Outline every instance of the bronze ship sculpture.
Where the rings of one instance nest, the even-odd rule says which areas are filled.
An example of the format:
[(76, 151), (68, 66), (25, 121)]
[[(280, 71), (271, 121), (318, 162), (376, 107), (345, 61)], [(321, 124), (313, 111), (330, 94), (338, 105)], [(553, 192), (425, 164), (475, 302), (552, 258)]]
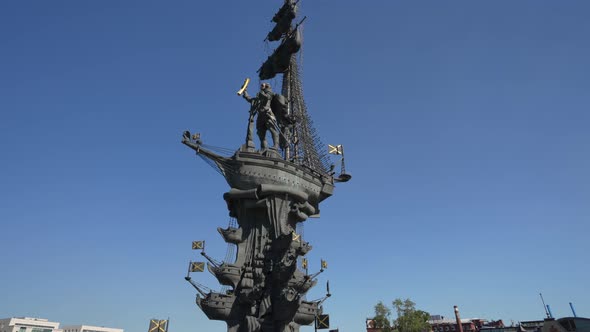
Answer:
[[(299, 1), (286, 0), (271, 21), (276, 25), (264, 40), (280, 44), (258, 70), (260, 82), (282, 74), (281, 93), (274, 93), (269, 83), (261, 83), (259, 92), (253, 98), (246, 93), (250, 80), (246, 80), (238, 93), (251, 105), (245, 143), (231, 155), (223, 155), (214, 147), (203, 144), (199, 134), (183, 133), (182, 143), (193, 150), (225, 178), (231, 189), (223, 195), (231, 219), (227, 228), (218, 228), (219, 233), (228, 245), (228, 255), (222, 263), (205, 254), (204, 241), (193, 241), (193, 249), (202, 250), (201, 254), (207, 260), (206, 267), (224, 288), (217, 293), (192, 279), (189, 273), (205, 271), (205, 262), (190, 262), (186, 279), (197, 291), (196, 303), (210, 320), (226, 321), (228, 332), (298, 332), (301, 326), (313, 324), (323, 313), (322, 303), (330, 296), (329, 287), (326, 296), (316, 301), (306, 300), (306, 294), (317, 282), (317, 277), (328, 265), (322, 260), (320, 272), (311, 275), (307, 271), (307, 260), (304, 256), (313, 248), (304, 240), (300, 230), (306, 218), (319, 216), (321, 202), (333, 195), (335, 182), (347, 182), (352, 177), (345, 172), (343, 146), (331, 146), (327, 153), (314, 128), (304, 100), (297, 55), (302, 46), (300, 26), (305, 18), (296, 23)], [(338, 176), (330, 162), (329, 153), (341, 155), (341, 172)], [(260, 142), (260, 149), (256, 148), (253, 137), (255, 130)], [(267, 136), (271, 136), (272, 144), (267, 141)]]

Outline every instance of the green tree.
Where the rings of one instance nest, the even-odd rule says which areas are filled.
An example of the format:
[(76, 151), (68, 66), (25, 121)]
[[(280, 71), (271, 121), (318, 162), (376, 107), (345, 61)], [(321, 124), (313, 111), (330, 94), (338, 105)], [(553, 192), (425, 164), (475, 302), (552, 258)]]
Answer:
[(428, 323), (430, 316), (430, 314), (424, 311), (415, 309), (415, 303), (409, 299), (402, 300), (398, 298), (391, 302), (397, 314), (397, 318), (394, 323), (394, 328), (396, 332), (421, 332), (430, 331), (430, 327)]
[(381, 302), (381, 301), (375, 305), (374, 309), (375, 313), (375, 317), (373, 319), (375, 323), (375, 328), (380, 328), (382, 332), (392, 332), (390, 320), (391, 313), (391, 309)]

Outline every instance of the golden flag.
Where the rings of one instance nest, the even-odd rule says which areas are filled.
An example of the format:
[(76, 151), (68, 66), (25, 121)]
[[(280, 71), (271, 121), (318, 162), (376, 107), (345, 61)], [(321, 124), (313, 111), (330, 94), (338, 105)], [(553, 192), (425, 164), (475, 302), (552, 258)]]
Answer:
[(296, 242), (300, 242), (301, 238), (301, 236), (300, 235), (295, 233), (294, 231), (292, 234), (292, 241)]
[(192, 244), (192, 249), (195, 250), (203, 250), (205, 246), (205, 241), (193, 241)]
[(149, 332), (166, 332), (167, 330), (167, 328), (168, 320), (164, 320), (152, 319), (150, 322)]
[(159, 325), (158, 332), (166, 332), (167, 328), (167, 325), (168, 321), (166, 320), (160, 320)]
[(329, 315), (318, 315), (316, 319), (316, 325), (317, 329), (328, 329), (330, 324), (329, 323)]
[(191, 262), (191, 272), (204, 272), (205, 268), (205, 263), (203, 262)]
[(332, 145), (328, 145), (329, 150), (329, 154), (342, 155), (343, 153), (342, 145), (335, 145), (337, 146)]
[(323, 260), (321, 260), (321, 269), (327, 269), (328, 267), (327, 261)]
[(303, 258), (302, 261), (302, 267), (303, 269), (307, 269), (308, 267), (308, 262), (307, 258)]
[(156, 332), (159, 327), (159, 320), (155, 320), (153, 318), (150, 322), (149, 332)]

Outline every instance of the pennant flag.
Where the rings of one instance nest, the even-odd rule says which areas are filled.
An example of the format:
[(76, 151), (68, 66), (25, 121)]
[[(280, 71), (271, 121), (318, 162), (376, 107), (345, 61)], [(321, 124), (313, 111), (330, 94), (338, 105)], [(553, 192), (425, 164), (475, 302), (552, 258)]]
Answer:
[(191, 272), (204, 272), (205, 268), (205, 263), (203, 262), (191, 262)]
[(329, 154), (342, 155), (343, 153), (342, 145), (335, 145), (337, 146), (332, 145), (328, 145), (329, 150)]
[(150, 319), (150, 324), (148, 332), (166, 332), (167, 330), (168, 320), (164, 320), (152, 319), (151, 321)]
[(323, 260), (321, 260), (321, 269), (327, 269), (328, 267), (327, 261)]
[(303, 269), (307, 269), (308, 267), (308, 262), (307, 258), (303, 258), (302, 261), (302, 267)]
[(328, 329), (329, 327), (329, 315), (318, 315), (316, 319), (316, 323), (317, 329)]
[(205, 241), (193, 241), (192, 244), (192, 249), (195, 250), (204, 250), (205, 246)]

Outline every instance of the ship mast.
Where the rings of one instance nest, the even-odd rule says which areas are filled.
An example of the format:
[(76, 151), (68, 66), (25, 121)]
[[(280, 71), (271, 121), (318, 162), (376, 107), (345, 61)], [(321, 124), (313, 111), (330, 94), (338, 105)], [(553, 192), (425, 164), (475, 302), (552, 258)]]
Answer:
[[(287, 101), (287, 113), (288, 117), (292, 117), (291, 87), (289, 83), (290, 77), (291, 67), (283, 74), (282, 87), (282, 94), (286, 97)], [(291, 145), (288, 141), (284, 149), (284, 160), (290, 160), (291, 156)], [(297, 141), (296, 133), (294, 129), (289, 134), (291, 137), (293, 142)], [(297, 151), (293, 148), (293, 152)], [(295, 154), (295, 160), (297, 157)]]
[(305, 21), (306, 16), (295, 25), (293, 23), (297, 15), (299, 1), (291, 0), (285, 0), (284, 4), (271, 20), (277, 24), (267, 36), (266, 41), (280, 41), (280, 45), (276, 49), (263, 64), (258, 71), (260, 80), (270, 79), (279, 74), (283, 74), (281, 92), (287, 101), (286, 114), (283, 123), (278, 122), (284, 142), (281, 146), (284, 158), (287, 160), (306, 167), (323, 174), (328, 173), (329, 159), (309, 116), (303, 94), (303, 85), (300, 77), (299, 66), (296, 54), (302, 48), (302, 34), (299, 26)]

